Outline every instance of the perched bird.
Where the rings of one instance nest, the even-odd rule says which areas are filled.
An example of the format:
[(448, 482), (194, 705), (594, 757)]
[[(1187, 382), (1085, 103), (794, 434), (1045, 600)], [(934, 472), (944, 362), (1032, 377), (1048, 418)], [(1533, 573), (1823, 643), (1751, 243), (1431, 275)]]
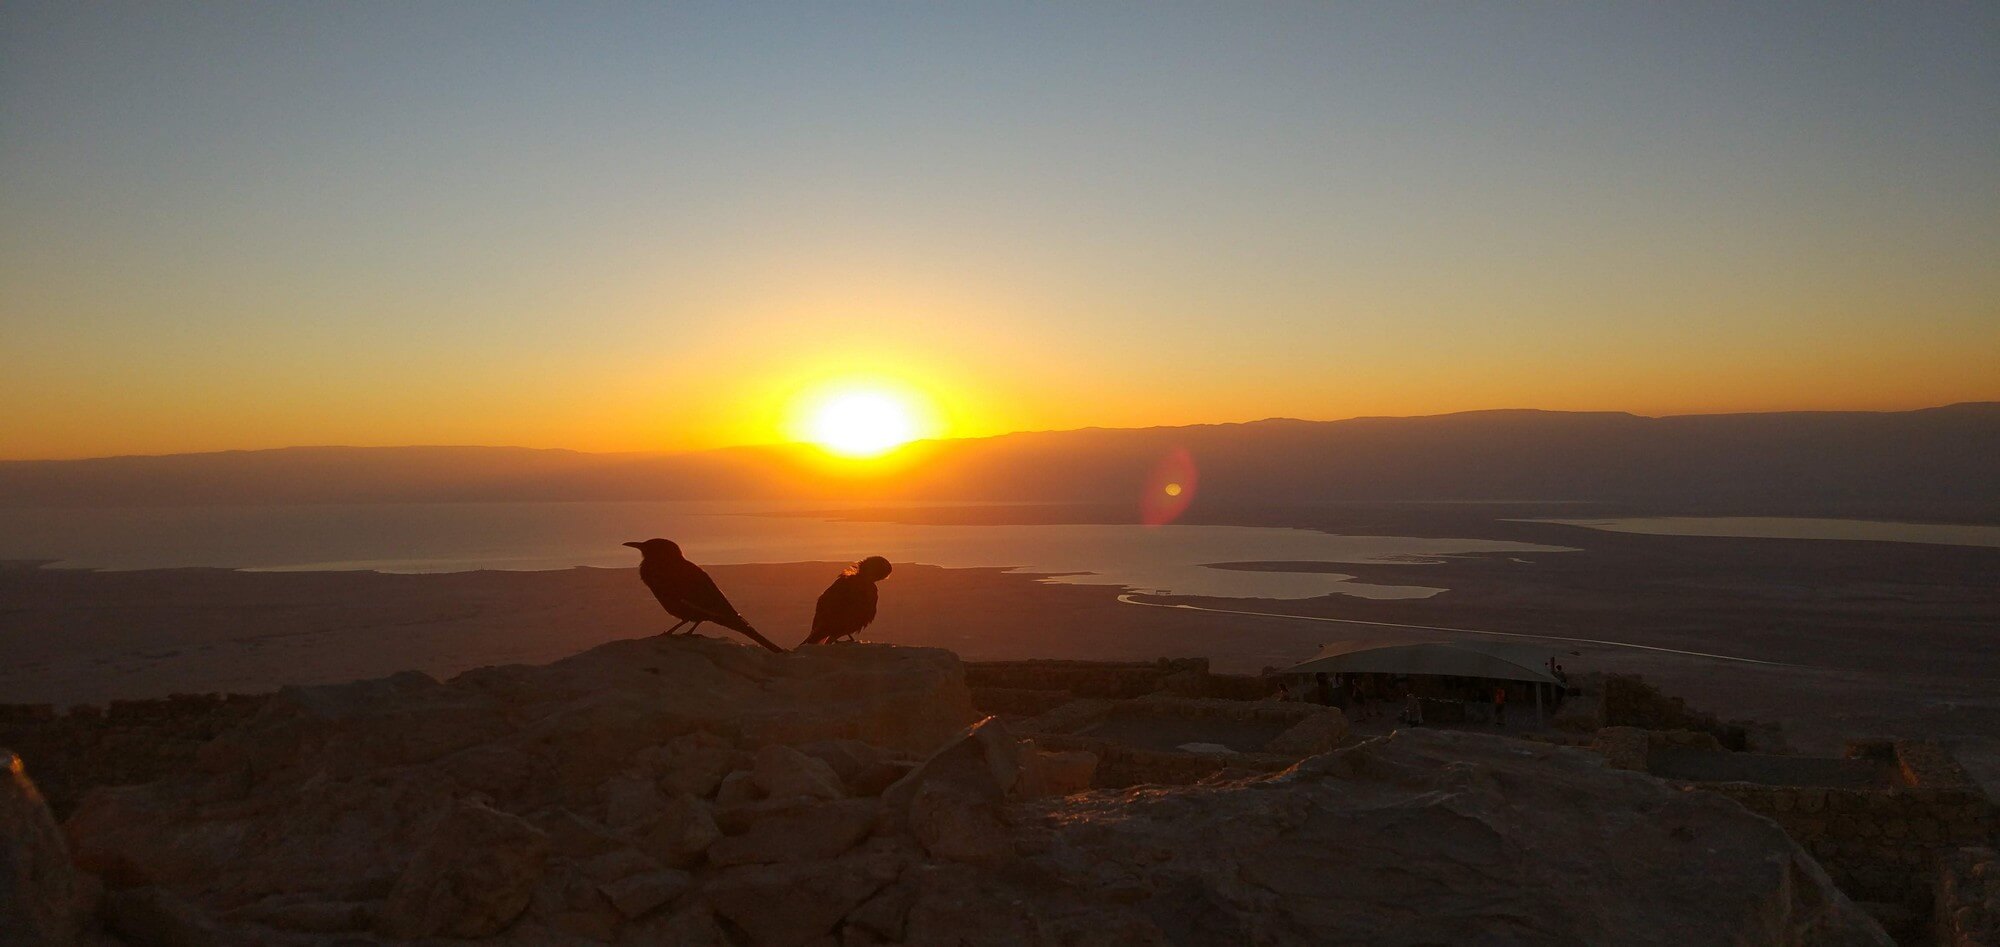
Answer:
[(665, 539), (655, 538), (640, 542), (623, 543), (642, 552), (640, 577), (668, 613), (682, 620), (663, 634), (670, 635), (692, 622), (686, 633), (691, 635), (703, 622), (712, 622), (740, 633), (773, 652), (784, 653), (783, 649), (761, 635), (735, 609), (704, 570), (685, 558), (677, 544)]
[(876, 618), (878, 599), (876, 583), (892, 572), (891, 564), (884, 557), (872, 556), (846, 568), (819, 597), (810, 634), (804, 644), (819, 644), (852, 637), (870, 624)]

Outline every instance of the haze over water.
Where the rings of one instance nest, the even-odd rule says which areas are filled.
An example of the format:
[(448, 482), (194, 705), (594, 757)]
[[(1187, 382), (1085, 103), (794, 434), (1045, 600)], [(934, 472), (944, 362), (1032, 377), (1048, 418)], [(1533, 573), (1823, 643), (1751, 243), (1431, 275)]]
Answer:
[(0, 511), (0, 559), (59, 559), (59, 567), (116, 569), (219, 567), (264, 570), (370, 570), (411, 573), (633, 566), (637, 558), (621, 542), (658, 536), (676, 539), (692, 559), (705, 565), (855, 560), (868, 555), (953, 568), (998, 567), (1052, 575), (1049, 581), (1193, 596), (1300, 599), (1336, 593), (1373, 598), (1427, 598), (1440, 588), (1351, 582), (1339, 574), (1207, 569), (1208, 563), (1258, 561), (1367, 563), (1468, 554), (1565, 552), (1563, 547), (1489, 540), (1336, 535), (1312, 530), (1230, 526), (1048, 525), (928, 525), (830, 520), (821, 516), (783, 514), (828, 508), (749, 503), (653, 502), (637, 503), (401, 504), (397, 505)]

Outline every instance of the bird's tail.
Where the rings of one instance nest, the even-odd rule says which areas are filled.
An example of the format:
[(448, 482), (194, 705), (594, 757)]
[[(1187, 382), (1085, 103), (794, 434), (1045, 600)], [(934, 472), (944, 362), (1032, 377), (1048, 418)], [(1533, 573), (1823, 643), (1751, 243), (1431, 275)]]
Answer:
[(738, 615), (732, 621), (719, 623), (745, 636), (773, 653), (787, 653), (785, 649), (777, 645), (762, 635)]
[(755, 630), (740, 614), (733, 611), (725, 614), (713, 610), (695, 607), (696, 612), (702, 615), (704, 620), (735, 631), (749, 638), (758, 644), (775, 653), (787, 653), (787, 650), (775, 644)]

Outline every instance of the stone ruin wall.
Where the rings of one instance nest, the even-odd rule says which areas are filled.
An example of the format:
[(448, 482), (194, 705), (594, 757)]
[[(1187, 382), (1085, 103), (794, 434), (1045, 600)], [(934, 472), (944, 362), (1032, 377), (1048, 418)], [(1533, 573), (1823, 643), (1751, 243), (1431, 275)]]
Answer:
[(1690, 708), (1682, 698), (1667, 695), (1636, 675), (1604, 674), (1591, 676), (1602, 696), (1601, 719), (1602, 726), (1627, 727), (1663, 731), (1694, 731), (1712, 734), (1725, 749), (1740, 751), (1748, 747), (1748, 736), (1745, 727)]
[[(1696, 783), (1698, 788), (1726, 796), (1778, 823), (1819, 861), (1839, 888), (1857, 901), (1891, 904), (1906, 913), (1918, 929), (1903, 932), (1906, 943), (1926, 927), (1939, 932), (1939, 944), (1987, 944), (2000, 908), (1984, 885), (1995, 876), (1988, 848), (1984, 869), (1976, 858), (1964, 864), (1965, 853), (1990, 845), (2000, 824), (2000, 812), (1941, 745), (1920, 741), (1860, 741), (1849, 744), (1847, 756), (1881, 759), (1902, 785), (1878, 789), (1771, 786), (1748, 783)], [(1971, 931), (1972, 940), (1959, 939), (1963, 931)]]
[(1876, 790), (1773, 786), (1746, 783), (1703, 783), (1698, 788), (1730, 797), (1752, 811), (1773, 819), (1816, 857), (1838, 887), (1859, 901), (1887, 902), (1925, 911), (1933, 895), (1939, 854), (1943, 850), (1988, 841), (1994, 826), (1992, 806), (1978, 790), (1915, 789)]
[[(1771, 785), (1751, 782), (1693, 782), (1686, 785), (1725, 796), (1777, 823), (1821, 864), (1838, 888), (1857, 901), (1889, 905), (1909, 921), (1898, 932), (1904, 942), (1918, 942), (1935, 934), (1940, 945), (1988, 944), (2000, 929), (2000, 901), (1993, 900), (2000, 874), (1989, 847), (2000, 826), (2000, 811), (1943, 746), (1929, 741), (1850, 741), (1845, 756), (1879, 761), (1897, 784), (1874, 789)], [(1701, 729), (1651, 730), (1623, 725), (1599, 730), (1590, 745), (1611, 767), (1646, 772), (1652, 751), (1664, 747), (1720, 750), (1715, 734)], [(1669, 711), (1660, 717), (1685, 722), (1686, 717)]]
[(1932, 935), (1939, 947), (1982, 947), (2000, 942), (2000, 858), (1992, 847), (1979, 846), (1960, 849), (1941, 859), (1933, 913)]
[(1712, 733), (1692, 730), (1648, 730), (1626, 726), (1601, 728), (1593, 737), (1588, 747), (1606, 758), (1606, 764), (1614, 768), (1645, 772), (1649, 772), (1649, 760), (1653, 750), (1664, 747), (1686, 748), (1721, 752), (1724, 748)]

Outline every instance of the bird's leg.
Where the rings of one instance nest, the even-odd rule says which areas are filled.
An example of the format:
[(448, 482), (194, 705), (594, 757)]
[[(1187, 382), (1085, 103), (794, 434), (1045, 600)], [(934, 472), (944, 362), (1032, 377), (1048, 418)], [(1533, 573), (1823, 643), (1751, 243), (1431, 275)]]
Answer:
[(693, 621), (692, 627), (691, 625), (684, 634), (684, 636), (690, 636), (694, 635), (696, 630), (703, 623), (703, 620), (698, 619)]
[(660, 636), (671, 636), (683, 626), (689, 623), (684, 619), (665, 632)]

